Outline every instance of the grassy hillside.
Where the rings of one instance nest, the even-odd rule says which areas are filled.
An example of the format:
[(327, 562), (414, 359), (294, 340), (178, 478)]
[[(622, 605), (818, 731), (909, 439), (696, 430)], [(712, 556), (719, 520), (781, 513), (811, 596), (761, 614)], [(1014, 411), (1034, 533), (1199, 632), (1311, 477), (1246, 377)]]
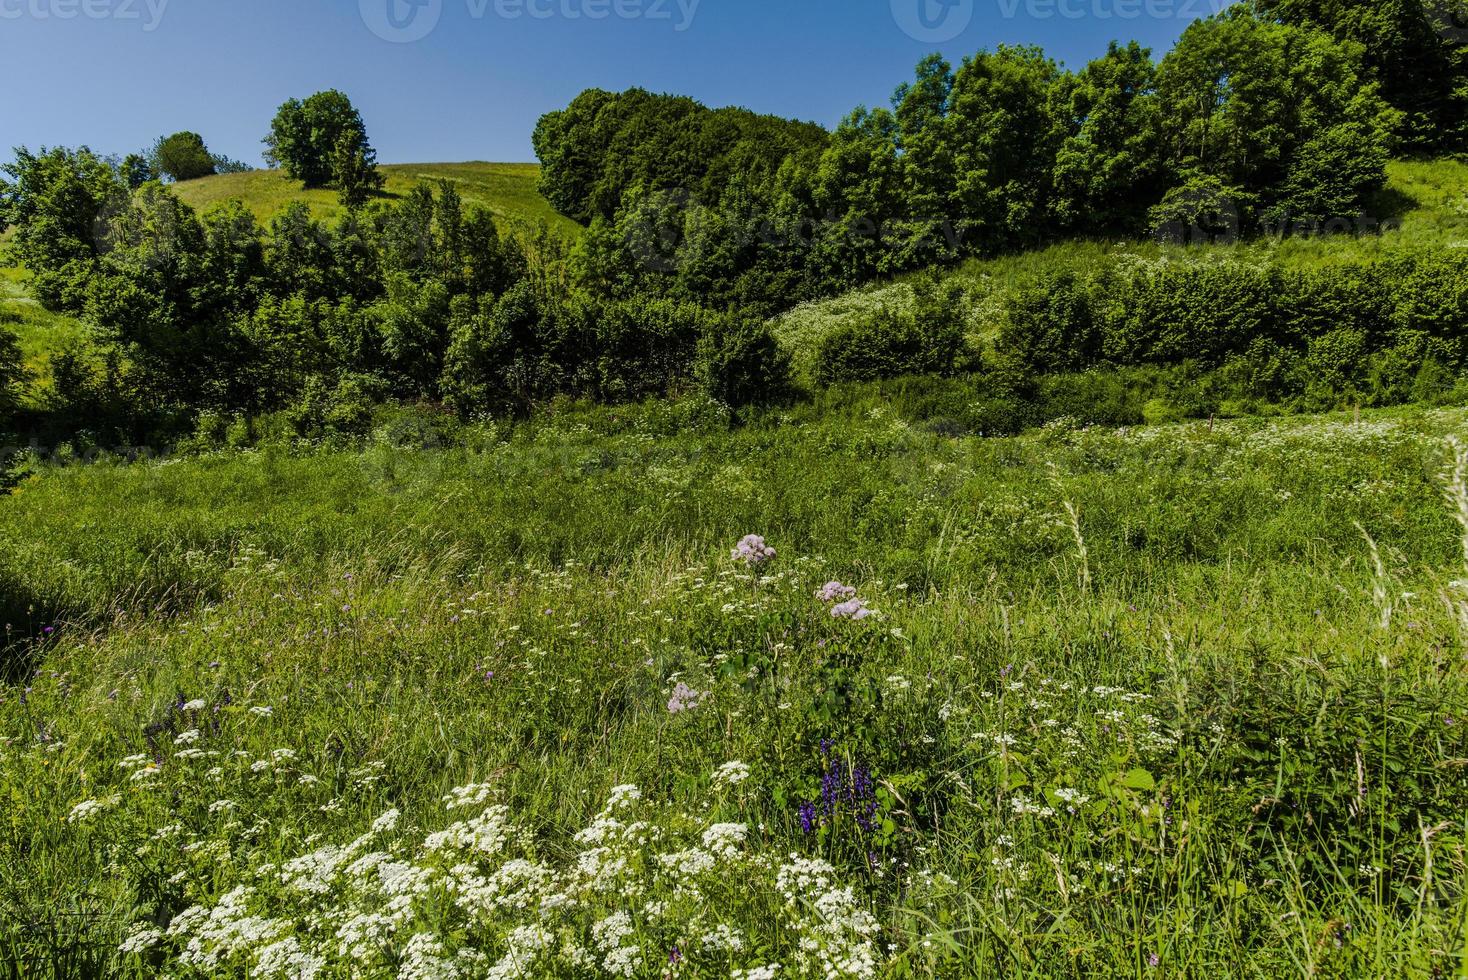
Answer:
[[(1039, 274), (1064, 270), (1084, 272), (1127, 263), (1278, 263), (1288, 267), (1313, 267), (1389, 256), (1395, 252), (1443, 248), (1468, 248), (1468, 161), (1447, 159), (1430, 161), (1397, 161), (1388, 166), (1388, 184), (1369, 217), (1352, 233), (1323, 237), (1250, 239), (1236, 244), (1171, 245), (1153, 241), (1074, 241), (988, 260), (971, 260), (947, 275), (964, 285), (973, 303), (970, 326), (975, 335), (988, 339), (998, 327), (998, 312), (1006, 295), (1018, 284)], [(863, 316), (882, 304), (902, 304), (910, 299), (910, 289), (900, 280), (870, 285), (841, 296), (804, 305), (774, 321), (777, 334), (794, 355), (798, 370), (807, 375), (822, 337), (852, 317)]]
[[(578, 225), (556, 213), (537, 191), (539, 167), (535, 164), (469, 162), (453, 164), (414, 164), (388, 165), (381, 168), (387, 179), (384, 195), (388, 201), (407, 192), (419, 181), (451, 180), (467, 204), (479, 204), (506, 222), (532, 225), (544, 221), (552, 228), (569, 235), (577, 234)], [(245, 173), (219, 175), (176, 184), (175, 189), (182, 199), (201, 210), (230, 199), (240, 199), (265, 223), (286, 204), (296, 200), (305, 201), (320, 218), (334, 221), (341, 209), (334, 190), (306, 190), (279, 171), (258, 170)]]
[[(588, 976), (683, 977), (859, 977), (1448, 977), (1465, 969), (1468, 736), (1460, 526), (1443, 492), (1468, 501), (1446, 437), (1468, 431), (1463, 411), (1044, 434), (1005, 440), (946, 439), (908, 423), (875, 389), (866, 397), (730, 428), (719, 410), (699, 402), (562, 413), (519, 428), (475, 430), (456, 447), (423, 450), (425, 419), (398, 418), (360, 452), (267, 449), (153, 463), (45, 468), (0, 502), (0, 617), (38, 644), (11, 652), (12, 685), (0, 689), (0, 961), (28, 976), (268, 976), (276, 963), (332, 963), (320, 976)], [(843, 620), (815, 592), (839, 578), (876, 614)], [(730, 558), (735, 541), (760, 531), (779, 554), (756, 569)]]
[(25, 270), (12, 267), (0, 267), (0, 328), (14, 333), (19, 341), (26, 365), (36, 382), (32, 390), (37, 392), (49, 385), (51, 356), (56, 352), (81, 342), (90, 334), (90, 327), (75, 318), (46, 311), (25, 291)]

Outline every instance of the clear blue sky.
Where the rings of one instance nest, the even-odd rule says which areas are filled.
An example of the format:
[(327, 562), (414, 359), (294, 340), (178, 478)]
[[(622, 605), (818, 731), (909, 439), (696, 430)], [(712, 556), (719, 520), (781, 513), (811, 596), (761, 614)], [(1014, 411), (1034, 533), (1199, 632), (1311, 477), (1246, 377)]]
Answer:
[[(530, 132), (541, 113), (562, 106), (585, 87), (644, 87), (833, 125), (856, 104), (883, 105), (920, 57), (937, 49), (953, 59), (1001, 43), (1034, 43), (1073, 67), (1103, 52), (1108, 39), (1138, 39), (1162, 54), (1191, 19), (1213, 13), (1224, 0), (0, 0), (0, 60), (7, 86), (0, 98), (0, 159), (8, 159), (11, 145), (89, 145), (100, 153), (139, 150), (160, 134), (190, 128), (203, 134), (213, 150), (256, 164), (273, 110), (287, 98), (334, 86), (348, 92), (363, 113), (382, 162), (532, 160)], [(419, 41), (388, 41), (412, 36), (431, 27)]]

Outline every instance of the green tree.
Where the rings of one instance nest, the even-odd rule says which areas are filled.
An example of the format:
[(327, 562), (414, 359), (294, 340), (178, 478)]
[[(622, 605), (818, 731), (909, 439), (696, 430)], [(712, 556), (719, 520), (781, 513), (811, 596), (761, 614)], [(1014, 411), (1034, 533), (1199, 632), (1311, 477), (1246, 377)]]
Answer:
[(10, 180), (0, 180), (0, 228), (15, 226), (12, 248), (16, 259), (32, 273), (32, 291), (47, 309), (75, 311), (83, 306), (88, 281), (102, 252), (108, 247), (108, 226), (111, 218), (127, 206), (128, 189), (111, 166), (84, 147), (74, 151), (65, 148), (45, 149), (36, 154), (23, 147), (15, 149), (15, 160), (0, 169)]
[(1145, 219), (1147, 206), (1155, 201), (1162, 170), (1159, 107), (1155, 94), (1156, 71), (1149, 51), (1134, 42), (1124, 47), (1112, 43), (1104, 57), (1090, 63), (1077, 75), (1063, 79), (1054, 90), (1052, 112), (1063, 135), (1057, 153), (1054, 173), (1056, 218), (1063, 228), (1091, 233), (1139, 230)]
[(1468, 146), (1468, 3), (1463, 0), (1257, 0), (1260, 12), (1290, 25), (1321, 28), (1339, 40), (1360, 46), (1365, 66), (1381, 84), (1381, 95), (1403, 114), (1397, 132), (1403, 144), (1421, 151), (1461, 150)]
[(186, 131), (160, 138), (150, 152), (150, 167), (155, 174), (167, 177), (175, 181), (187, 181), (216, 173), (215, 159), (208, 150), (202, 137), (197, 133)]
[(6, 424), (19, 403), (22, 387), (28, 376), (25, 368), (21, 351), (15, 336), (4, 329), (0, 329), (0, 428)]
[(1053, 89), (1062, 76), (1058, 67), (1037, 48), (1000, 46), (995, 52), (982, 52), (966, 60), (955, 76), (946, 134), (952, 156), (954, 183), (948, 211), (973, 230), (975, 247), (984, 250), (1035, 242), (1044, 236), (1049, 219), (1053, 178), (1059, 133), (1053, 125), (1049, 107)]
[[(1262, 21), (1241, 5), (1217, 17), (1192, 23), (1157, 71), (1165, 156), (1175, 173), (1203, 175), (1258, 199), (1259, 206), (1277, 211), (1289, 195), (1288, 180), (1297, 167), (1313, 167), (1300, 158), (1305, 147), (1339, 126), (1347, 128), (1329, 140), (1336, 146), (1349, 139), (1367, 163), (1383, 163), (1400, 116), (1380, 96), (1378, 86), (1362, 73), (1360, 48), (1339, 43), (1321, 31)], [(1365, 175), (1356, 170), (1352, 179), (1362, 192), (1384, 181), (1384, 170)], [(1352, 215), (1365, 203), (1358, 199), (1343, 202)], [(1318, 159), (1328, 147), (1317, 143), (1308, 155)]]
[(128, 154), (119, 165), (119, 173), (122, 179), (130, 189), (135, 190), (151, 180), (155, 179), (152, 167), (149, 163), (147, 157), (141, 154)]
[[(376, 189), (371, 174), (375, 172), (375, 151), (371, 148), (361, 116), (346, 95), (335, 89), (315, 94), (303, 101), (291, 99), (281, 106), (264, 141), (267, 147), (266, 158), (272, 165), (282, 167), (293, 179), (301, 181), (307, 188), (321, 188), (335, 184), (346, 193), (356, 195)], [(341, 188), (339, 181), (347, 180), (348, 188)]]
[(333, 178), (341, 203), (348, 208), (359, 207), (367, 202), (374, 193), (382, 189), (386, 180), (375, 164), (375, 151), (354, 132), (344, 131), (338, 138), (333, 151), (332, 168)]

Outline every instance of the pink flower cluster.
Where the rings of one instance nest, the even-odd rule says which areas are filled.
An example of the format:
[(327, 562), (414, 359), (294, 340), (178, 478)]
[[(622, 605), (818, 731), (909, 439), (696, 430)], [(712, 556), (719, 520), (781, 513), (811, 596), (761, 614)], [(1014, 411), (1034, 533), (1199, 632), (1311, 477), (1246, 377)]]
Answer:
[(679, 682), (675, 687), (667, 706), (670, 713), (675, 714), (695, 709), (708, 697), (710, 692), (700, 692), (690, 687), (685, 683)]
[(833, 581), (828, 583), (815, 593), (817, 598), (828, 604), (853, 599), (856, 595), (856, 589), (845, 585), (838, 581)]
[(777, 553), (773, 547), (768, 546), (765, 540), (762, 536), (752, 534), (744, 537), (732, 551), (731, 556), (734, 560), (742, 561), (751, 566), (758, 566), (775, 558)]
[(828, 604), (834, 604), (831, 610), (832, 617), (840, 619), (861, 620), (873, 615), (874, 611), (868, 608), (864, 600), (856, 597), (856, 589), (836, 581), (830, 581), (815, 593), (819, 600)]

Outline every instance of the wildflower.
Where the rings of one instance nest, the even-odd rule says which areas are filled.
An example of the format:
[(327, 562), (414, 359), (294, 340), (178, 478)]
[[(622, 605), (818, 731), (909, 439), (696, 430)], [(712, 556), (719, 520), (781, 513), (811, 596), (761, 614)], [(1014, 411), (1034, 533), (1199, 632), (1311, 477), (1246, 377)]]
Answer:
[(731, 973), (731, 980), (775, 980), (779, 967), (777, 963), (763, 966), (750, 968), (746, 970), (736, 969)]
[(641, 798), (641, 791), (636, 785), (626, 784), (614, 787), (611, 791), (607, 807), (609, 811), (620, 807), (629, 806)]
[(162, 942), (165, 937), (163, 932), (155, 928), (139, 927), (118, 947), (119, 951), (125, 954), (143, 953)]
[(712, 825), (704, 832), (702, 839), (704, 846), (715, 855), (725, 858), (732, 858), (736, 856), (739, 847), (743, 845), (748, 832), (747, 825), (739, 823), (725, 823)]
[(844, 585), (838, 581), (830, 581), (815, 593), (816, 597), (827, 604), (853, 599), (856, 595), (856, 588)]
[(738, 761), (732, 761), (721, 766), (713, 775), (713, 780), (716, 785), (735, 786), (748, 779), (750, 775), (749, 767), (745, 763)]
[(744, 537), (732, 551), (731, 556), (734, 560), (741, 561), (752, 567), (761, 565), (775, 558), (777, 554), (776, 550), (768, 545), (762, 536), (750, 534)]
[(205, 701), (201, 699), (196, 699), (185, 702), (179, 706), (179, 710), (183, 712), (200, 711), (204, 710), (207, 705)]
[(488, 784), (470, 784), (465, 786), (453, 788), (449, 793), (442, 797), (446, 809), (450, 811), (463, 808), (473, 808), (483, 805), (489, 798), (492, 787)]
[(68, 815), (67, 822), (73, 824), (84, 823), (101, 813), (117, 805), (120, 799), (117, 795), (100, 799), (90, 799), (77, 804)]
[(862, 620), (874, 614), (874, 610), (868, 609), (863, 599), (854, 598), (831, 607), (832, 618), (856, 620)]
[(685, 682), (679, 682), (676, 686), (669, 701), (667, 706), (669, 713), (676, 714), (697, 708), (703, 701), (709, 697), (710, 692), (701, 692), (689, 687)]

